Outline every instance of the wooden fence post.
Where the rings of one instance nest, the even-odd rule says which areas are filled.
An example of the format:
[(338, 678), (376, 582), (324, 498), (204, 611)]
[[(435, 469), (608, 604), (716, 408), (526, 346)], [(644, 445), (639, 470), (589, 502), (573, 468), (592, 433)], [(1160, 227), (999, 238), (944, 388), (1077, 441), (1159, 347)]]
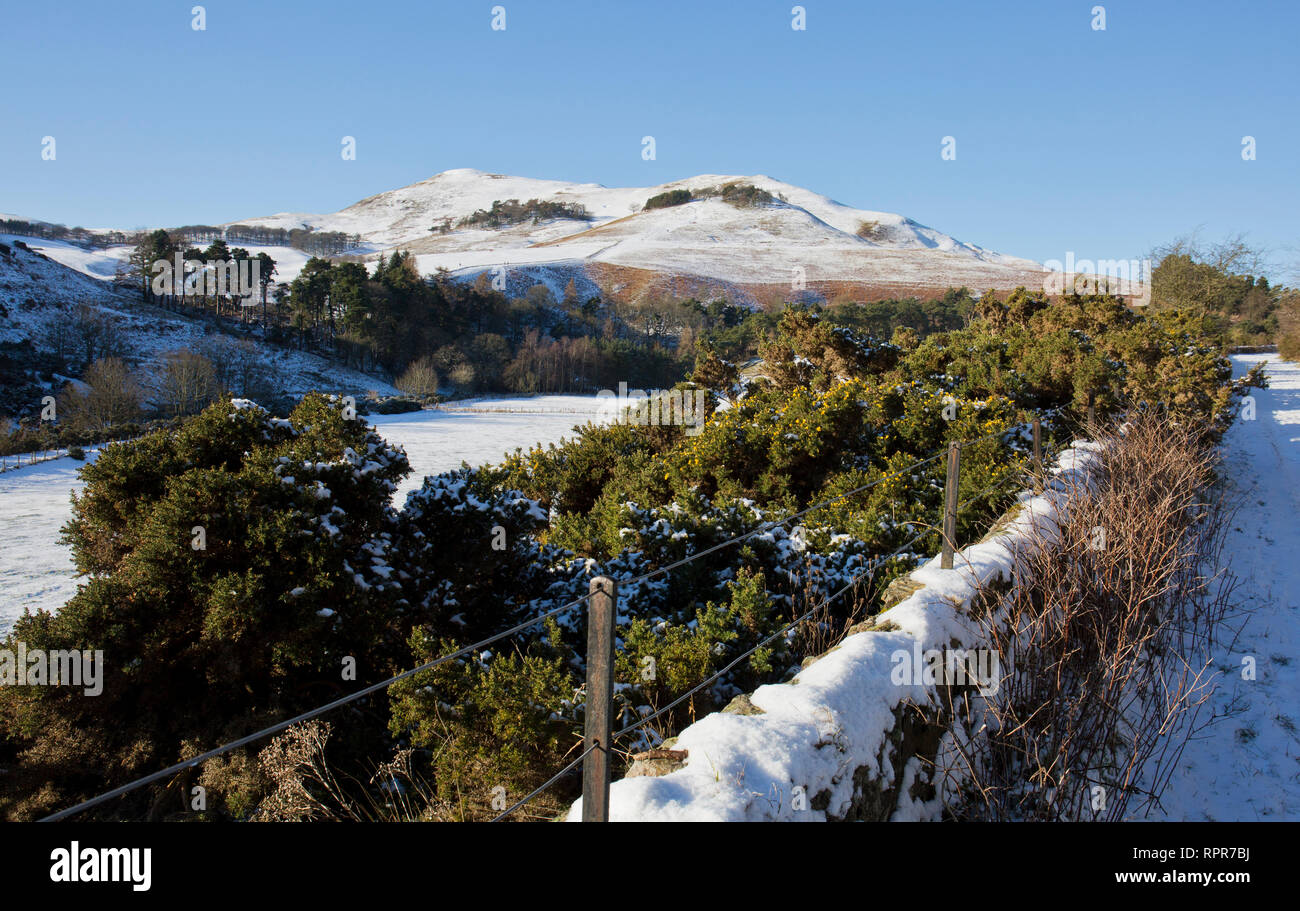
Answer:
[(1035, 417), (1032, 422), (1033, 456), (1034, 481), (1036, 487), (1042, 480), (1044, 476), (1044, 470), (1042, 458), (1041, 433), (1041, 421), (1039, 417)]
[(589, 591), (584, 750), (589, 750), (583, 762), (583, 789), (582, 822), (606, 822), (609, 814), (610, 770), (612, 723), (614, 645), (617, 593), (616, 583), (608, 577), (600, 576), (591, 580)]
[(941, 557), (941, 569), (952, 569), (956, 536), (960, 450), (960, 443), (950, 442), (948, 453), (947, 470), (945, 489), (945, 512), (943, 522), (943, 539)]

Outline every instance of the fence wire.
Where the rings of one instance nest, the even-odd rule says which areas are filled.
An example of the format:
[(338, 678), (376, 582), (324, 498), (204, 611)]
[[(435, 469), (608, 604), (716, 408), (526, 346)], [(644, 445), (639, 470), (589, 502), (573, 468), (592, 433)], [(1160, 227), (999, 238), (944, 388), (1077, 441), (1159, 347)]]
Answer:
[(213, 749), (191, 759), (177, 763), (41, 819), (42, 823), (58, 821), (186, 769), (196, 767), (206, 761), (348, 704), (417, 674), (480, 649), (581, 604), (589, 598), (588, 594), (504, 631), (435, 659), (331, 702)]

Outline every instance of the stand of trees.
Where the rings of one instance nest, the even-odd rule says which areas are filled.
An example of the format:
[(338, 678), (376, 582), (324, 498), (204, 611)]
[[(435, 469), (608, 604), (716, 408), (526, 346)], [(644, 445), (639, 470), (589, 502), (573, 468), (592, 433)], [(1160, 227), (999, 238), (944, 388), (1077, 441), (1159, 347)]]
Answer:
[(360, 263), (311, 259), (287, 289), (284, 302), (292, 340), (303, 347), (331, 352), (359, 370), (382, 370), (398, 377), (400, 387), (415, 394), (428, 394), (435, 374), (439, 382), (461, 391), (577, 392), (605, 387), (620, 380), (671, 385), (686, 374), (693, 352), (665, 333), (639, 332), (595, 298), (580, 300), (573, 281), (558, 302), (544, 285), (535, 285), (521, 297), (512, 298), (493, 288), (486, 273), (471, 285), (455, 281), (445, 272), (428, 279), (420, 277), (412, 255), (400, 251), (380, 260), (372, 274)]
[(767, 205), (777, 200), (773, 194), (754, 185), (734, 181), (718, 186), (698, 188), (694, 190), (682, 189), (667, 191), (648, 198), (643, 207), (643, 211), (677, 206), (696, 200), (711, 198), (718, 198), (740, 208)]
[[(160, 229), (141, 236), (129, 258), (129, 274), (140, 286), (144, 299), (171, 309), (211, 309), (215, 316), (234, 316), (244, 323), (258, 318), (256, 312), (260, 307), (260, 322), (269, 326), (268, 293), (277, 269), (275, 260), (265, 252), (254, 255), (242, 247), (229, 248), (224, 239), (218, 237), (204, 250), (179, 243), (166, 231)], [(206, 275), (190, 286), (185, 275), (174, 274), (175, 257), (179, 252), (185, 262), (196, 262), (228, 270), (233, 274), (253, 277), (252, 263), (257, 263), (257, 286), (249, 296), (213, 293)], [(173, 271), (170, 293), (155, 293), (155, 263), (166, 262)]]
[(478, 210), (460, 221), (459, 226), (472, 227), (481, 226), (495, 228), (531, 221), (535, 223), (552, 219), (565, 219), (584, 220), (588, 218), (588, 212), (583, 204), (534, 199), (522, 203), (517, 199), (495, 200), (488, 210)]
[(310, 228), (300, 228), (288, 229), (238, 224), (225, 227), (206, 225), (191, 225), (170, 229), (166, 233), (179, 244), (211, 243), (219, 240), (231, 243), (247, 243), (257, 245), (288, 246), (316, 255), (339, 255), (355, 249), (360, 245), (360, 235), (341, 232), (320, 232)]
[(1151, 271), (1152, 306), (1157, 309), (1184, 309), (1207, 315), (1217, 321), (1234, 345), (1259, 345), (1278, 340), (1280, 314), (1295, 297), (1295, 291), (1271, 283), (1262, 273), (1265, 268), (1264, 254), (1247, 243), (1242, 235), (1230, 236), (1217, 243), (1205, 243), (1190, 234), (1157, 249), (1151, 258), (1159, 264)]
[(85, 246), (104, 247), (132, 242), (134, 236), (123, 232), (94, 232), (79, 226), (70, 228), (62, 224), (16, 219), (0, 219), (0, 233), (8, 233), (26, 236), (31, 236), (64, 241)]

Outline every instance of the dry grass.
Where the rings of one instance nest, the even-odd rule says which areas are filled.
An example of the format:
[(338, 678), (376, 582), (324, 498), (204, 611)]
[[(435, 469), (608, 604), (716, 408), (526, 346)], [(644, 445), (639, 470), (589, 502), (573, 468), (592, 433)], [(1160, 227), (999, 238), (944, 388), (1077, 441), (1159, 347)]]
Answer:
[(1191, 432), (1154, 416), (1132, 420), (1123, 433), (1096, 433), (1105, 448), (1097, 490), (1070, 489), (1067, 518), (1056, 541), (1043, 534), (1022, 552), (1020, 575), (1009, 593), (989, 597), (988, 604), (1001, 604), (989, 627), (1005, 673), (997, 697), (979, 706), (986, 723), (980, 735), (957, 749), (956, 776), (964, 781), (965, 804), (951, 809), (958, 818), (1005, 820), (1117, 820), (1137, 816), (1156, 805), (1189, 737), (1198, 730), (1199, 709), (1208, 698), (1214, 634), (1230, 603), (1235, 580), (1218, 569), (1227, 513), (1211, 494), (1217, 455)]
[[(452, 764), (457, 774), (439, 783), (431, 767), (443, 751), (456, 749), (450, 731), (433, 750), (433, 755), (407, 747), (398, 748), (388, 761), (372, 766), (369, 774), (360, 777), (339, 772), (326, 754), (332, 727), (328, 722), (313, 720), (291, 727), (276, 737), (257, 756), (258, 768), (271, 785), (252, 817), (253, 821), (440, 822), (491, 821), (536, 784), (542, 784), (542, 777), (517, 785), (518, 793), (507, 793), (505, 787), (490, 788), (479, 783), (493, 781), (493, 769), (482, 756), (462, 755)], [(551, 820), (562, 816), (574, 797), (571, 786), (562, 786), (547, 791), (510, 815), (512, 821)]]
[(377, 766), (367, 783), (336, 774), (327, 759), (326, 750), (332, 727), (328, 722), (313, 720), (292, 727), (273, 739), (258, 755), (258, 766), (272, 784), (271, 792), (261, 802), (253, 818), (258, 821), (424, 821), (437, 818), (433, 811), (438, 802), (431, 784), (414, 768), (412, 749), (398, 750), (390, 760)]

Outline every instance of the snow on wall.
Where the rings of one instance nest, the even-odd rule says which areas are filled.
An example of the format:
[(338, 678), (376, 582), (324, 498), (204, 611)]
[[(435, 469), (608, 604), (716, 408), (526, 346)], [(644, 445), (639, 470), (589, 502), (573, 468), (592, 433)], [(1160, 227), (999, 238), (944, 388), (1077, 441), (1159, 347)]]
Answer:
[[(657, 777), (649, 770), (612, 784), (609, 818), (614, 821), (821, 821), (841, 819), (938, 820), (946, 796), (916, 785), (932, 775), (936, 757), (952, 756), (953, 737), (969, 736), (945, 718), (937, 686), (920, 682), (895, 682), (896, 651), (919, 654), (929, 649), (979, 648), (986, 640), (979, 620), (971, 614), (972, 601), (986, 584), (1012, 583), (1017, 551), (1036, 539), (1055, 540), (1069, 491), (1081, 483), (1091, 485), (1099, 457), (1099, 445), (1078, 441), (1058, 456), (1043, 494), (1021, 491), (1017, 505), (986, 539), (957, 553), (952, 570), (941, 570), (937, 556), (910, 574), (911, 586), (923, 586), (877, 617), (869, 630), (853, 633), (787, 683), (761, 686), (741, 707), (710, 714), (683, 730), (670, 747), (688, 752), (682, 766)], [(571, 807), (567, 820), (581, 819), (581, 798)]]

